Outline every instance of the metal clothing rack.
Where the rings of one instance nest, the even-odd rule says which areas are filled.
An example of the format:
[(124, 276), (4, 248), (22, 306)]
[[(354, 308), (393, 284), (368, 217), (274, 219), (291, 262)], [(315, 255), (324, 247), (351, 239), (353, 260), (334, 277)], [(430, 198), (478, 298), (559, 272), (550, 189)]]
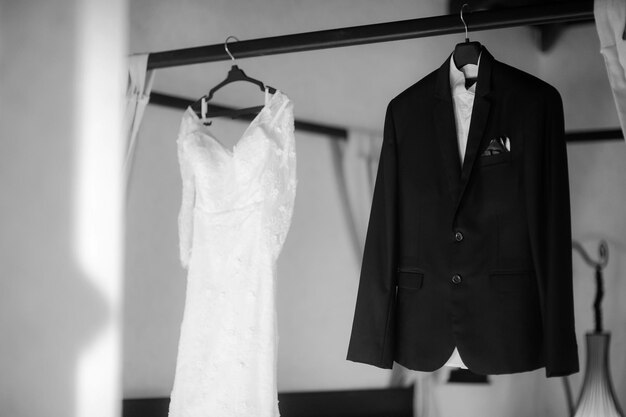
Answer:
[[(229, 44), (229, 51), (239, 59), (253, 57), (367, 44), (459, 33), (464, 33), (465, 29), (458, 14), (447, 15), (319, 31), (241, 41)], [(470, 31), (478, 31), (520, 26), (568, 22), (593, 21), (593, 1), (561, 2), (488, 11), (482, 11), (464, 14)], [(155, 69), (226, 60), (230, 59), (224, 48), (224, 43), (214, 45), (151, 53), (148, 60), (148, 69)]]
[[(348, 136), (348, 130), (338, 126), (333, 126), (299, 119), (295, 119), (294, 128), (299, 131), (323, 135), (333, 139), (345, 140)], [(565, 139), (568, 142), (584, 142), (623, 139), (623, 134), (620, 128), (614, 129), (590, 130), (566, 132)], [(152, 92), (150, 98), (150, 103), (167, 107), (184, 110), (196, 99), (192, 99), (169, 95), (156, 92)], [(227, 110), (235, 110), (229, 107), (211, 104), (211, 109), (216, 111)], [(240, 116), (240, 120), (246, 120), (251, 121), (255, 116), (251, 115)]]
[[(238, 58), (244, 58), (333, 48), (444, 35), (464, 32), (465, 29), (457, 14), (447, 15), (334, 29), (247, 40), (229, 44), (229, 51)], [(561, 2), (471, 13), (466, 15), (466, 20), (472, 31), (478, 31), (520, 26), (573, 22), (593, 22), (593, 1)], [(150, 53), (147, 66), (149, 70), (202, 63), (221, 61), (230, 59), (222, 44)], [(294, 123), (296, 129), (325, 135), (339, 139), (345, 139), (348, 131), (343, 128), (298, 120)], [(565, 136), (567, 141), (589, 141), (624, 138), (620, 129), (574, 132)], [(194, 100), (153, 92), (149, 101), (153, 104), (185, 109)]]

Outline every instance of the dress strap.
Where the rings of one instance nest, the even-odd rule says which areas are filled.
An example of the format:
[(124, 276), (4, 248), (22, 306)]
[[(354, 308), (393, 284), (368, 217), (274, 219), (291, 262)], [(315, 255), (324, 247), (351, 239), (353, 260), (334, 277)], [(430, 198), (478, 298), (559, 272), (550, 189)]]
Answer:
[(273, 126), (277, 121), (283, 112), (289, 102), (289, 99), (285, 98), (283, 98), (282, 103), (276, 112), (276, 113), (272, 119), (270, 125), (272, 125)]
[(265, 93), (265, 106), (267, 106), (269, 102), (269, 89), (266, 85), (264, 89)]

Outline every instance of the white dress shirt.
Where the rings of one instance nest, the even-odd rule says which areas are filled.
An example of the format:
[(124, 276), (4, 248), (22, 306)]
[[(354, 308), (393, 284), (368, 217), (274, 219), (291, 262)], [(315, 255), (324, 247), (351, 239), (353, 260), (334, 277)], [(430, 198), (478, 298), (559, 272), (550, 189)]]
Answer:
[(466, 148), (473, 106), (476, 87), (476, 82), (470, 88), (466, 90), (465, 83), (466, 78), (477, 78), (480, 61), (480, 55), (476, 65), (472, 64), (465, 65), (460, 71), (456, 66), (452, 56), (450, 59), (450, 75), (449, 77), (452, 97), (454, 105), (454, 110), (459, 151), (461, 165), (463, 164)]
[[(452, 56), (450, 59), (450, 64), (449, 79), (454, 108), (458, 146), (460, 158), (459, 162), (462, 166), (464, 159), (467, 144), (476, 86), (476, 82), (467, 90), (465, 83), (466, 78), (477, 78), (480, 61), (480, 55), (477, 64), (466, 64), (460, 71), (456, 66)], [(467, 369), (456, 347), (451, 356), (444, 366), (458, 367)]]

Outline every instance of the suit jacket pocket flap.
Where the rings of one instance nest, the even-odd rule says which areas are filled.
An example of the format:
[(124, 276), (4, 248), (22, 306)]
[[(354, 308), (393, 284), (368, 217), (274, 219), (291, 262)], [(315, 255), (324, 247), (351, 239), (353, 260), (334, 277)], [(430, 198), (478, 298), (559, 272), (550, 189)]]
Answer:
[(424, 273), (414, 268), (398, 268), (398, 287), (405, 289), (421, 289), (423, 282)]
[(532, 281), (534, 277), (531, 271), (495, 271), (490, 274), (490, 280), (495, 289), (503, 291), (515, 291), (530, 287), (533, 283)]

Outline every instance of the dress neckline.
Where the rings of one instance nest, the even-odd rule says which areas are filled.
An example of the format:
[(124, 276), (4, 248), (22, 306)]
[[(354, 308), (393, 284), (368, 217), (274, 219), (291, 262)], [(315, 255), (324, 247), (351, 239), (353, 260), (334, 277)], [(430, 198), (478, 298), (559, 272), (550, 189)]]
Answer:
[(249, 133), (253, 126), (258, 124), (262, 114), (268, 112), (271, 108), (271, 106), (278, 96), (283, 94), (277, 89), (274, 94), (270, 94), (267, 86), (265, 89), (265, 96), (264, 105), (259, 112), (247, 126), (245, 130), (237, 140), (231, 149), (225, 146), (211, 131), (203, 122), (189, 105), (187, 110), (195, 124), (197, 129), (219, 146), (225, 152), (232, 157), (234, 156), (238, 148), (249, 135)]

